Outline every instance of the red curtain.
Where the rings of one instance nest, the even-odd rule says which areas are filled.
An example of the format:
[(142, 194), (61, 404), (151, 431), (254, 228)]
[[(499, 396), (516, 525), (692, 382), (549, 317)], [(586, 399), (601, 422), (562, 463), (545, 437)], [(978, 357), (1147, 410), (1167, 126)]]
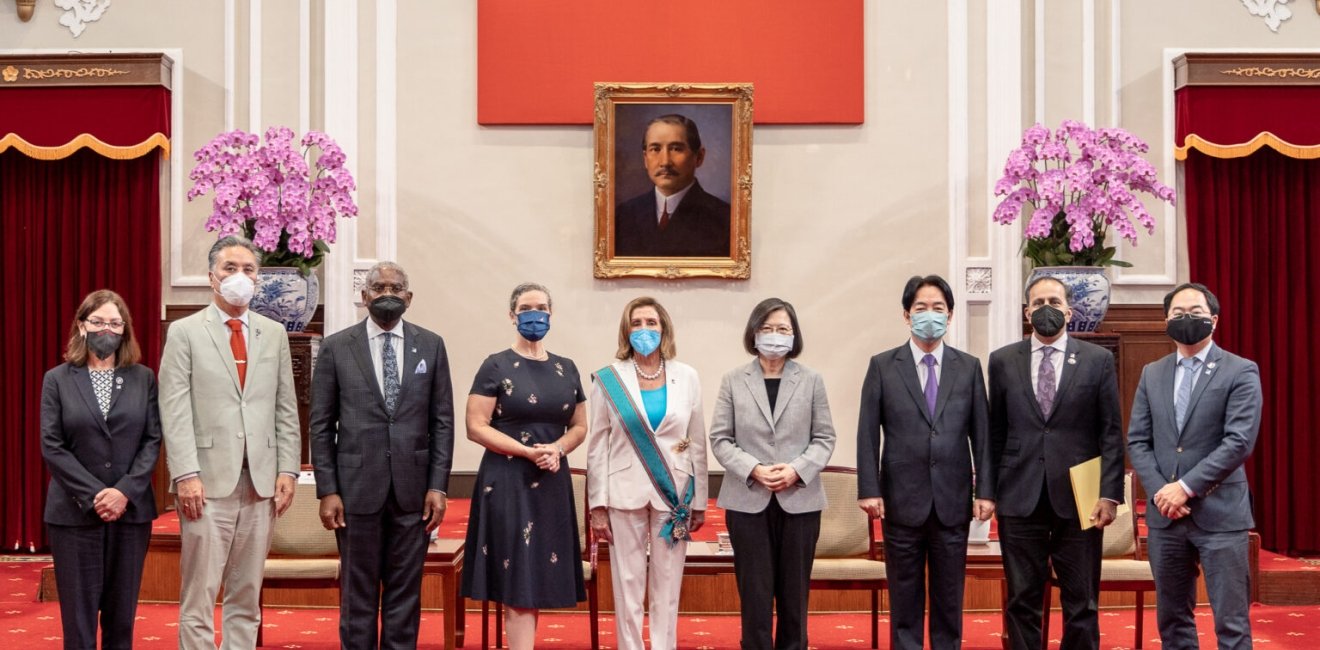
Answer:
[(40, 390), (44, 371), (59, 364), (75, 311), (88, 292), (107, 287), (123, 295), (129, 307), (147, 366), (157, 367), (161, 345), (160, 153), (156, 151), (132, 160), (111, 160), (86, 149), (56, 161), (38, 161), (11, 150), (0, 155), (0, 289), (0, 320), (7, 334), (0, 338), (0, 386), (0, 520), (0, 548), (40, 549), (47, 546), (42, 514), (48, 477), (41, 455), (39, 437)]
[(1320, 316), (1320, 267), (1315, 254), (1320, 250), (1320, 160), (1292, 159), (1266, 147), (1246, 157), (1223, 159), (1192, 150), (1186, 159), (1184, 199), (1188, 216), (1188, 245), (1191, 279), (1207, 284), (1224, 304), (1215, 340), (1225, 348), (1260, 364), (1264, 398), (1261, 435), (1247, 469), (1253, 493), (1255, 518), (1265, 548), (1289, 554), (1320, 552), (1320, 474), (1315, 465), (1320, 456), (1320, 437), (1316, 430), (1320, 407), (1317, 403), (1316, 369), (1320, 367), (1320, 345), (1313, 333)]
[(1320, 121), (1298, 117), (1314, 114), (1320, 104), (1320, 86), (1286, 85), (1275, 86), (1251, 85), (1247, 86), (1187, 86), (1176, 90), (1176, 146), (1188, 146), (1187, 138), (1192, 135), (1205, 142), (1196, 147), (1218, 157), (1245, 155), (1247, 151), (1233, 146), (1249, 142), (1263, 134), (1275, 136), (1269, 145), (1286, 149), (1311, 148), (1310, 152), (1290, 151), (1294, 157), (1316, 158), (1320, 153), (1313, 150), (1320, 141)]
[(131, 149), (120, 158), (139, 157), (146, 149), (156, 146), (168, 147), (171, 105), (170, 90), (161, 86), (99, 86), (95, 87), (10, 87), (0, 92), (0, 138), (11, 134), (36, 147), (53, 149), (68, 145), (84, 134), (110, 147)]

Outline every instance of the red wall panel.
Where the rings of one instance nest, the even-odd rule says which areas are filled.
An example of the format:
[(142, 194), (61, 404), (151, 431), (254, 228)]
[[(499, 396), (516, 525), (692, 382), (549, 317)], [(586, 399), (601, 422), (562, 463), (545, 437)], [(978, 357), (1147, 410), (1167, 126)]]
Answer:
[(752, 82), (755, 86), (755, 119), (756, 123), (828, 123), (859, 124), (864, 121), (863, 0), (669, 0), (661, 3), (630, 0), (480, 0), (478, 8), (478, 121), (482, 124), (591, 124), (594, 82)]

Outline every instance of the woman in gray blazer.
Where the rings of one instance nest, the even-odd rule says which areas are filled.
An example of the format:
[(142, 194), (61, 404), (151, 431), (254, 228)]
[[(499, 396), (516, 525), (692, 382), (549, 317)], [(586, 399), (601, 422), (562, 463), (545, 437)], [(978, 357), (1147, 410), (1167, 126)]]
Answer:
[[(723, 376), (709, 433), (714, 456), (726, 470), (717, 504), (727, 511), (726, 520), (734, 550), (735, 575), (742, 604), (742, 649), (805, 649), (807, 645), (807, 611), (810, 575), (826, 497), (817, 477), (829, 461), (836, 440), (823, 381), (820, 375), (793, 360), (801, 353), (804, 339), (792, 304), (774, 297), (761, 302), (752, 311), (743, 335), (744, 349), (757, 358)], [(772, 602), (777, 604), (778, 621), (773, 642), (771, 638)]]
[(42, 389), (41, 428), (42, 453), (51, 474), (44, 515), (49, 530), (66, 648), (96, 648), (99, 614), (103, 648), (130, 648), (143, 566), (156, 510), (151, 481), (161, 442), (156, 380), (150, 369), (137, 363), (141, 355), (133, 333), (131, 316), (121, 296), (109, 290), (99, 290), (88, 295), (76, 312), (63, 364), (46, 372)]

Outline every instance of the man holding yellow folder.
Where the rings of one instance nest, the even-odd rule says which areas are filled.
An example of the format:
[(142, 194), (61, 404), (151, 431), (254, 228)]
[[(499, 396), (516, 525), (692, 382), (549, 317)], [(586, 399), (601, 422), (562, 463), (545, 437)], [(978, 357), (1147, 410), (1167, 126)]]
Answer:
[[(1099, 648), (1098, 599), (1103, 527), (1112, 522), (1123, 495), (1123, 446), (1115, 360), (1109, 350), (1068, 336), (1064, 329), (1071, 318), (1069, 289), (1057, 279), (1040, 276), (1026, 286), (1026, 315), (1034, 327), (1031, 338), (994, 351), (989, 360), (990, 431), (993, 457), (998, 471), (998, 508), (999, 534), (1008, 584), (1007, 617), (1011, 644), (1014, 649), (1040, 648), (1043, 591), (1052, 569), (1058, 578), (1064, 617), (1063, 650)], [(1099, 497), (1084, 513), (1077, 510), (1069, 471), (1072, 466), (1100, 457)]]

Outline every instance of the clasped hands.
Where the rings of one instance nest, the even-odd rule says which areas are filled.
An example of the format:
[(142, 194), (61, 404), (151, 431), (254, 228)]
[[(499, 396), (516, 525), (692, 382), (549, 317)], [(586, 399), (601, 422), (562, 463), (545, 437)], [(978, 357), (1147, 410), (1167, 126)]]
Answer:
[(558, 471), (560, 467), (560, 447), (555, 444), (546, 444), (538, 443), (526, 448), (525, 457), (535, 463), (538, 468), (554, 473)]
[(1175, 481), (1165, 485), (1151, 497), (1150, 501), (1155, 505), (1161, 514), (1172, 520), (1179, 519), (1190, 514), (1190, 509), (1186, 504), (1189, 498), (1181, 484)]
[(784, 463), (770, 465), (757, 465), (751, 470), (750, 478), (773, 492), (780, 492), (796, 484), (799, 479), (799, 475), (791, 465)]
[(97, 515), (105, 522), (113, 522), (120, 518), (126, 510), (128, 503), (127, 497), (118, 489), (112, 487), (108, 487), (103, 489), (95, 495), (93, 503)]

